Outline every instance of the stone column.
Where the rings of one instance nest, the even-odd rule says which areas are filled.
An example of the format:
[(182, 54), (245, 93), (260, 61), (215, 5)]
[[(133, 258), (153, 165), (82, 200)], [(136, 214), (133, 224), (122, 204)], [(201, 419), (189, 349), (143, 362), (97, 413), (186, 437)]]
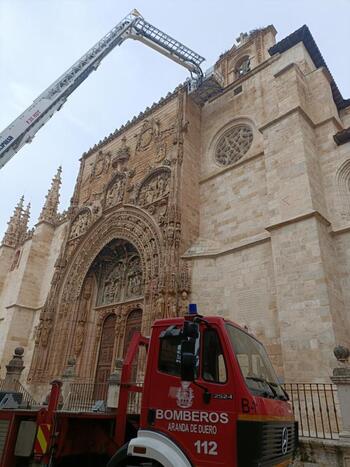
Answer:
[(111, 374), (108, 382), (109, 384), (108, 388), (107, 403), (107, 408), (116, 408), (118, 407), (120, 387), (121, 379), (121, 375), (123, 363), (123, 359), (116, 359), (115, 364), (115, 371)]
[(334, 369), (331, 378), (332, 382), (337, 386), (340, 409), (342, 420), (342, 430), (339, 434), (341, 440), (350, 443), (350, 368), (348, 360), (350, 355), (350, 352), (348, 348), (342, 346), (338, 346), (334, 348), (334, 353), (337, 359), (340, 363), (340, 366)]
[(71, 389), (71, 384), (75, 379), (76, 375), (75, 374), (76, 359), (74, 357), (70, 357), (67, 362), (67, 365), (62, 375), (62, 383), (61, 392), (63, 400), (63, 403), (64, 407), (68, 400)]
[(17, 391), (17, 382), (19, 381), (22, 371), (24, 370), (23, 357), (24, 350), (23, 347), (16, 347), (14, 353), (13, 357), (10, 361), (8, 365), (6, 365), (6, 374), (4, 382), (4, 389), (6, 390)]

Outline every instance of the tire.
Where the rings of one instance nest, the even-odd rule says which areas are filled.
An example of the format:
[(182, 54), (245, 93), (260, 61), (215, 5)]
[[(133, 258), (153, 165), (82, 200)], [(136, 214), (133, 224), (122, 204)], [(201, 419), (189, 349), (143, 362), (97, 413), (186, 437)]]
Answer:
[(125, 464), (121, 464), (120, 467), (163, 467), (162, 464), (161, 464), (156, 461), (150, 459), (130, 458), (132, 459), (127, 459)]

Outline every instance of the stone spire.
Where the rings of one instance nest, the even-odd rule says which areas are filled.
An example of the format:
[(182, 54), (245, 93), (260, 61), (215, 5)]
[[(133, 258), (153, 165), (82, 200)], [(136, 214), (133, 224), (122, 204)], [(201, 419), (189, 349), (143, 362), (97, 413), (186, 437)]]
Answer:
[(39, 217), (39, 223), (44, 221), (50, 223), (55, 223), (57, 216), (58, 212), (57, 211), (59, 203), (59, 192), (61, 184), (61, 176), (62, 168), (61, 165), (58, 169), (56, 174), (52, 180), (50, 188), (46, 196), (46, 200), (42, 209), (41, 213)]
[(28, 228), (28, 224), (30, 217), (30, 211), (31, 205), (29, 202), (26, 209), (22, 211), (22, 215), (20, 225), (19, 239), (19, 243), (21, 243), (25, 241), (27, 234)]
[(24, 196), (22, 196), (15, 209), (13, 214), (8, 223), (8, 226), (3, 239), (2, 244), (11, 247), (15, 248), (18, 244), (20, 239), (21, 233), (22, 222), (23, 210)]

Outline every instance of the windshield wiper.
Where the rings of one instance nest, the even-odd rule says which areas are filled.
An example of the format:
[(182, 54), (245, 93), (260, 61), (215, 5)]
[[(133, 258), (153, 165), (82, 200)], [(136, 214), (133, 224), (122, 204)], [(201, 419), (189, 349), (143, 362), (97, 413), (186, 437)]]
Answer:
[(287, 400), (284, 396), (280, 396), (278, 395), (276, 389), (275, 391), (275, 387), (278, 387), (278, 384), (267, 381), (267, 380), (260, 377), (252, 376), (247, 376), (246, 379), (252, 380), (258, 382), (265, 383), (269, 388), (273, 394), (273, 397), (279, 399), (283, 400)]
[(289, 399), (289, 397), (287, 393), (283, 387), (283, 386), (277, 383), (273, 382), (266, 381), (268, 384), (274, 386), (272, 387), (277, 387), (281, 389), (284, 394), (284, 396), (281, 395), (277, 397), (281, 400), (288, 401)]

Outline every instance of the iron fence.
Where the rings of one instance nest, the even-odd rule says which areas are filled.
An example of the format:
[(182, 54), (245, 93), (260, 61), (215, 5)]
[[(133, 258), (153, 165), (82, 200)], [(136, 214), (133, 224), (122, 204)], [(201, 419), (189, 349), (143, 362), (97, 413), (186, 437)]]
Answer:
[(82, 412), (105, 412), (107, 408), (108, 383), (84, 383), (74, 382), (70, 384), (70, 389), (67, 398), (63, 402), (61, 410), (65, 411)]
[(128, 397), (128, 401), (127, 412), (129, 414), (135, 415), (139, 415), (141, 411), (142, 393), (143, 383), (137, 382), (136, 383), (132, 383), (133, 387), (134, 388), (130, 390)]
[(0, 380), (0, 391), (6, 391), (19, 393), (22, 395), (21, 404), (20, 404), (22, 408), (29, 408), (31, 407), (40, 405), (32, 396), (20, 382), (20, 381), (16, 380), (12, 381), (9, 383), (4, 380)]
[(320, 383), (286, 383), (284, 386), (290, 398), (293, 408), (294, 415), (299, 424), (299, 437), (306, 437), (326, 439), (339, 439), (340, 423), (339, 406), (336, 387), (332, 384)]

